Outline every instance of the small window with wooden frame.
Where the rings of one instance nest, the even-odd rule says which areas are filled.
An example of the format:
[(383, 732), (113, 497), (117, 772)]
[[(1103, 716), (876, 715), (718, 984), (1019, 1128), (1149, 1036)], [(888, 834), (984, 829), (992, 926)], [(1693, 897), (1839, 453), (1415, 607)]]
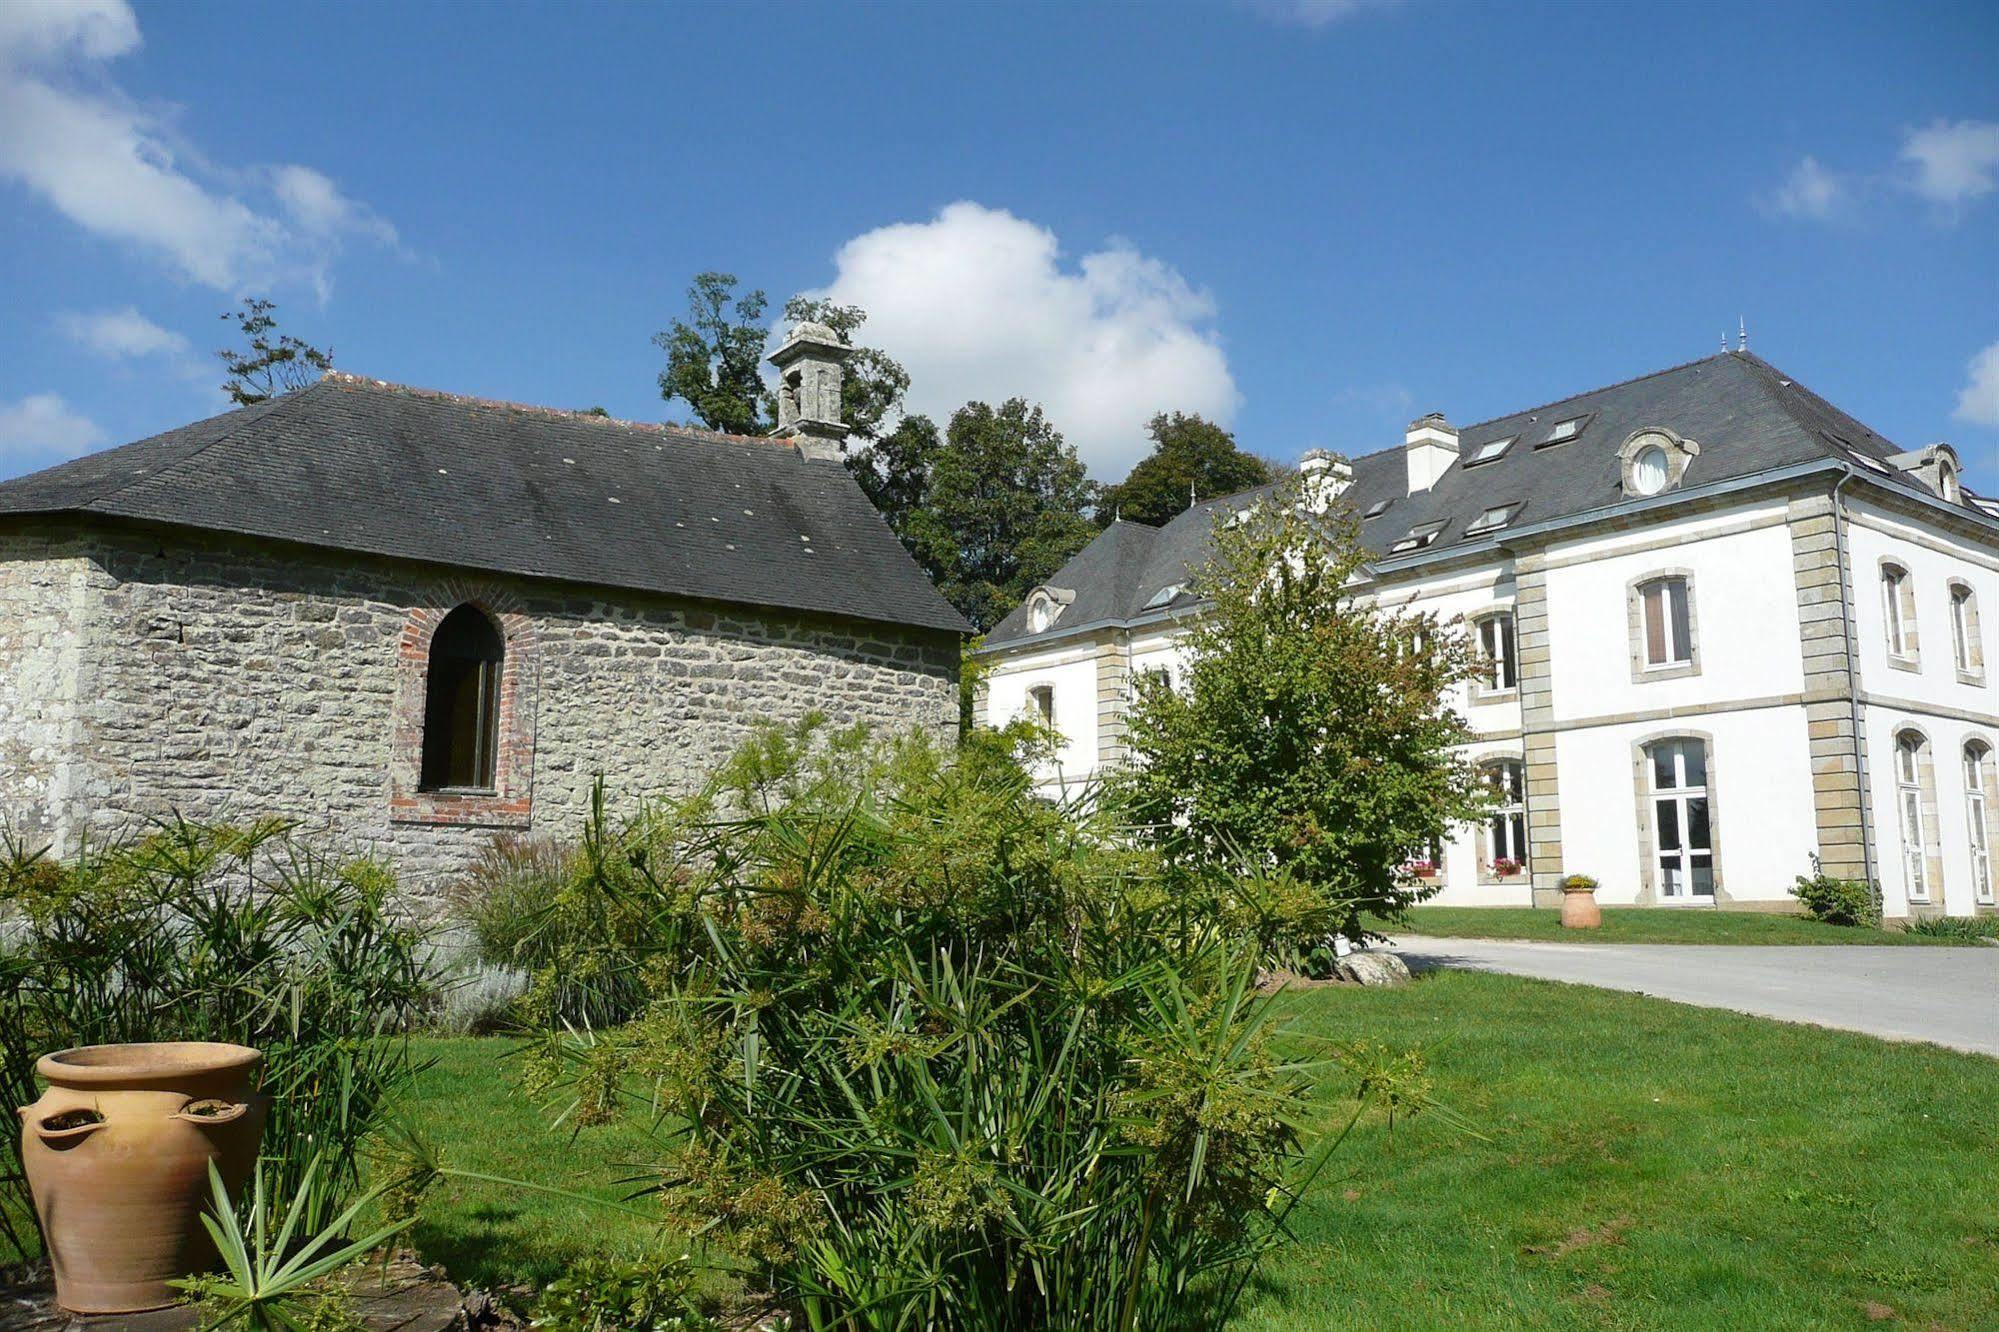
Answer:
[(1639, 683), (1693, 676), (1701, 674), (1697, 610), (1693, 573), (1685, 569), (1654, 570), (1627, 585), (1627, 608), (1632, 680)]
[(513, 608), (513, 599), (494, 589), (469, 590), (453, 586), (446, 590), (460, 595), (440, 607), (411, 610), (400, 637), (389, 766), (389, 800), (391, 821), (519, 829), (530, 826), (535, 738), (535, 686), (538, 636), (530, 617)]
[(496, 625), (476, 606), (462, 605), (450, 612), (438, 627), (431, 644), (427, 677), (420, 787), (422, 791), (458, 791), (491, 793), (495, 787), (499, 703), (505, 656), (504, 641)]

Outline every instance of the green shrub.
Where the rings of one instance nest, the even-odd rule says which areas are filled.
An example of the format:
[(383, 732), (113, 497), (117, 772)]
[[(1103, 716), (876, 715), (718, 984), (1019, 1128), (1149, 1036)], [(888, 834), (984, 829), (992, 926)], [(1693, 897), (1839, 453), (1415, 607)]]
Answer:
[(1881, 922), (1880, 896), (1873, 885), (1864, 881), (1842, 879), (1826, 874), (1818, 857), (1813, 855), (1811, 874), (1798, 876), (1794, 884), (1794, 896), (1813, 918), (1835, 925), (1878, 927)]
[[(430, 1001), (431, 983), (419, 929), (390, 912), (395, 878), (375, 861), (332, 861), (293, 840), (282, 823), (262, 823), (244, 828), (173, 821), (142, 838), (90, 849), (64, 864), (8, 841), (0, 865), (0, 1090), (16, 1106), (37, 1099), (33, 1065), (42, 1053), (78, 1045), (165, 1040), (216, 1040), (252, 1045), (265, 1053), (264, 1090), (272, 1099), (261, 1149), (272, 1161), (271, 1183), (281, 1197), (297, 1197), (313, 1158), (324, 1157), (315, 1206), (335, 1208), (357, 1186), (360, 1142), (387, 1117), (417, 1071), (403, 1030)], [(21, 1216), (30, 1215), (15, 1135), (6, 1135), (6, 1181)], [(309, 1231), (324, 1217), (299, 1218)]]
[(629, 1113), (669, 1136), (656, 1185), (675, 1221), (722, 1243), (815, 1329), (1218, 1328), (1262, 1256), (1282, 1239), (1284, 1215), (1324, 1158), (1303, 1131), (1319, 1065), (1277, 1055), (1271, 999), (1255, 992), (1260, 940), (1217, 907), (1227, 893), (1163, 876), (1155, 853), (1125, 846), (1035, 796), (1019, 755), (1030, 734), (976, 732), (951, 762), (918, 740), (883, 746), (811, 724), (759, 737), (718, 782), (715, 808), (737, 810), (668, 853), (645, 818), (613, 831), (598, 810), (585, 845), (653, 929), (641, 962), (649, 1002), (637, 1021), (611, 1032), (551, 1028), (533, 1067), (545, 1087), (562, 1089), (565, 1118), (587, 1125)]
[(542, 1290), (533, 1301), (530, 1326), (549, 1332), (708, 1332), (721, 1326), (703, 1314), (696, 1296), (696, 1274), (687, 1254), (668, 1259), (626, 1261), (592, 1254)]
[(1926, 917), (1909, 922), (1907, 932), (1918, 936), (1972, 942), (1987, 938), (1999, 938), (1999, 917), (1985, 916), (1981, 917)]

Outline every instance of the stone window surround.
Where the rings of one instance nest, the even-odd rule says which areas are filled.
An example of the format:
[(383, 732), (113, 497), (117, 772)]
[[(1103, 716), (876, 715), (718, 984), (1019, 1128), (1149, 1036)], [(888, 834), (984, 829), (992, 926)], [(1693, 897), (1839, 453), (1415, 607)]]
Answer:
[(1485, 622), (1503, 616), (1514, 619), (1513, 652), (1514, 686), (1501, 689), (1490, 688), (1487, 675), (1483, 671), (1470, 682), (1470, 700), (1475, 703), (1494, 703), (1518, 699), (1519, 693), (1521, 639), (1518, 621), (1513, 603), (1496, 603), (1467, 613), (1464, 618), (1472, 634), (1475, 647), (1484, 663), (1482, 627)]
[[(1627, 614), (1632, 682), (1641, 684), (1656, 681), (1693, 677), (1701, 675), (1701, 662), (1698, 605), (1694, 572), (1690, 569), (1674, 567), (1650, 570), (1628, 582), (1626, 588)], [(1656, 666), (1648, 665), (1643, 608), (1643, 590), (1655, 582), (1678, 578), (1685, 582), (1688, 620), (1688, 660)]]
[[(505, 591), (459, 583), (447, 584), (443, 604), (410, 610), (399, 638), (389, 764), (389, 810), (391, 823), (526, 828), (531, 824), (538, 638), (534, 623)], [(495, 786), (491, 792), (425, 791), (420, 786), (430, 649), (435, 632), (446, 616), (461, 605), (471, 605), (489, 617), (502, 634), (504, 653), (496, 733)]]
[[(1974, 881), (1974, 908), (1992, 909), (1999, 904), (1999, 837), (1995, 837), (1995, 820), (1999, 820), (1999, 746), (1995, 746), (1992, 736), (1980, 732), (1971, 732), (1962, 737), (1959, 766), (1962, 773), (1973, 749), (1981, 749), (1983, 755), (1978, 768), (1984, 802), (1988, 883), (1993, 889), (1992, 895), (1978, 898)], [(1967, 805), (1967, 847), (1969, 851), (1969, 798), (1972, 793), (1968, 788), (1964, 793)]]
[[(1884, 648), (1888, 663), (1894, 669), (1920, 673), (1920, 652), (1916, 601), (1913, 576), (1905, 563), (1890, 556), (1883, 556), (1878, 560), (1879, 582), (1882, 593)], [(1888, 633), (1887, 600), (1891, 576), (1896, 580), (1904, 651), (1897, 653), (1893, 637)]]
[(1512, 875), (1500, 875), (1495, 872), (1489, 854), (1490, 818), (1477, 822), (1475, 844), (1479, 886), (1505, 886), (1527, 882), (1531, 852), (1531, 837), (1527, 836), (1526, 813), (1527, 805), (1526, 774), (1524, 754), (1501, 750), (1480, 755), (1471, 761), (1483, 778), (1486, 769), (1510, 762), (1520, 767), (1520, 791), (1518, 807), (1522, 822), (1523, 840), (1529, 843), (1524, 849), (1520, 868)]
[[(1982, 627), (1975, 589), (1965, 579), (1952, 577), (1947, 582), (1953, 637), (1953, 665), (1959, 683), (1981, 687), (1987, 682), (1983, 654)], [(1960, 662), (1958, 637), (1962, 634), (1962, 651), (1968, 660)]]
[[(1896, 841), (1898, 870), (1903, 874), (1906, 901), (1914, 915), (1919, 906), (1933, 914), (1942, 910), (1944, 881), (1938, 801), (1933, 759), (1936, 745), (1928, 731), (1912, 719), (1895, 722), (1891, 729), (1890, 774), (1895, 794), (1895, 820), (1893, 825)], [(1901, 798), (1900, 749), (1903, 737), (1916, 736), (1920, 742), (1916, 752), (1917, 782), (1924, 837), (1925, 891), (1922, 897), (1916, 896), (1906, 874), (1906, 847), (1903, 842), (1901, 819)]]
[[(1653, 426), (1639, 429), (1628, 436), (1618, 452), (1621, 492), (1627, 498), (1648, 498), (1666, 493), (1679, 485), (1693, 460), (1701, 451), (1698, 442), (1684, 438), (1670, 428)], [(1663, 448), (1667, 459), (1667, 480), (1660, 489), (1648, 495), (1637, 489), (1635, 472), (1638, 455), (1653, 445)]]
[(1664, 741), (1698, 739), (1705, 748), (1710, 852), (1713, 885), (1712, 908), (1721, 908), (1732, 900), (1727, 894), (1724, 881), (1722, 828), (1718, 790), (1716, 749), (1712, 734), (1699, 729), (1679, 727), (1642, 735), (1631, 743), (1640, 877), (1636, 905), (1683, 907), (1697, 909), (1710, 908), (1710, 902), (1695, 898), (1667, 900), (1659, 890), (1653, 834), (1653, 818), (1649, 747)]

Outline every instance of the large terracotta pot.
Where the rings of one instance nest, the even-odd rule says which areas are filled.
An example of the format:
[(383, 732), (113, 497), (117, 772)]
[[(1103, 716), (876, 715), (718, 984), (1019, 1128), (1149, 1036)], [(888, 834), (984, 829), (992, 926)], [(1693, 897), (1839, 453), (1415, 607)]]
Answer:
[(212, 1159), (233, 1192), (245, 1182), (255, 1162), (267, 1102), (251, 1090), (263, 1057), (256, 1049), (232, 1044), (185, 1042), (81, 1047), (43, 1056), (36, 1068), (49, 1087), (37, 1104), (23, 1108), (23, 1158), (54, 1273), (59, 1305), (77, 1313), (131, 1312), (172, 1304), (178, 1295), (166, 1282), (211, 1267), (215, 1249), (199, 1219), (212, 1196), (207, 1167)]
[(1601, 926), (1601, 912), (1594, 895), (1594, 885), (1572, 887), (1564, 885), (1560, 923), (1565, 928), (1595, 929)]

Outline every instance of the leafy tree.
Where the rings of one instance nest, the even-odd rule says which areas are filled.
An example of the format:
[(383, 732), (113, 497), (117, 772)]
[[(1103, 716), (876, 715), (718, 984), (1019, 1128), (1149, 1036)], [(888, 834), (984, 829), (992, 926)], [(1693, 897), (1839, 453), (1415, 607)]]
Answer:
[(906, 541), (949, 601), (981, 631), (988, 630), (1095, 535), (1087, 513), (1096, 498), (1079, 457), (1037, 407), (1015, 397), (996, 407), (972, 401), (954, 413), (947, 429), (945, 446), (930, 455), (927, 491), (908, 519)]
[(1179, 692), (1150, 677), (1141, 679), (1128, 727), (1134, 762), (1115, 779), (1137, 824), (1151, 829), (1172, 861), (1208, 869), (1244, 859), (1310, 891), (1317, 908), (1298, 917), (1358, 939), (1362, 912), (1393, 917), (1426, 894), (1403, 866), (1487, 807), (1484, 787), (1454, 748), (1472, 739), (1467, 724), (1445, 701), (1477, 668), (1469, 641), (1430, 615), (1388, 611), (1352, 589), (1364, 559), (1357, 518), (1348, 505), (1304, 507), (1298, 483), (1288, 481), (1235, 526), (1216, 524), (1211, 558), (1191, 579), (1210, 607), (1186, 632), (1187, 665)]
[(943, 446), (938, 429), (929, 417), (918, 414), (903, 417), (892, 431), (847, 453), (846, 465), (885, 520), (914, 554), (916, 549), (912, 526), (913, 516), (923, 507), (929, 492), (931, 470)]
[(1155, 414), (1146, 428), (1155, 445), (1153, 452), (1134, 466), (1123, 482), (1104, 488), (1096, 517), (1100, 527), (1117, 518), (1159, 526), (1190, 507), (1190, 492), (1205, 500), (1247, 489), (1275, 479), (1268, 465), (1261, 459), (1240, 449), (1231, 433), (1200, 416), (1176, 412)]
[(768, 396), (761, 377), (761, 364), (769, 331), (762, 321), (768, 301), (762, 289), (735, 296), (736, 276), (712, 271), (698, 274), (688, 292), (689, 320), (675, 320), (670, 329), (654, 335), (653, 342), (667, 353), (667, 368), (657, 377), (663, 399), (686, 401), (702, 424), (713, 430), (749, 435), (765, 433), (769, 423)]
[(221, 320), (236, 324), (245, 346), (216, 350), (229, 377), (221, 387), (237, 406), (249, 406), (309, 385), (334, 366), (331, 349), (323, 351), (291, 335), (276, 333), (275, 304), (267, 299), (245, 297), (239, 310), (222, 313)]

